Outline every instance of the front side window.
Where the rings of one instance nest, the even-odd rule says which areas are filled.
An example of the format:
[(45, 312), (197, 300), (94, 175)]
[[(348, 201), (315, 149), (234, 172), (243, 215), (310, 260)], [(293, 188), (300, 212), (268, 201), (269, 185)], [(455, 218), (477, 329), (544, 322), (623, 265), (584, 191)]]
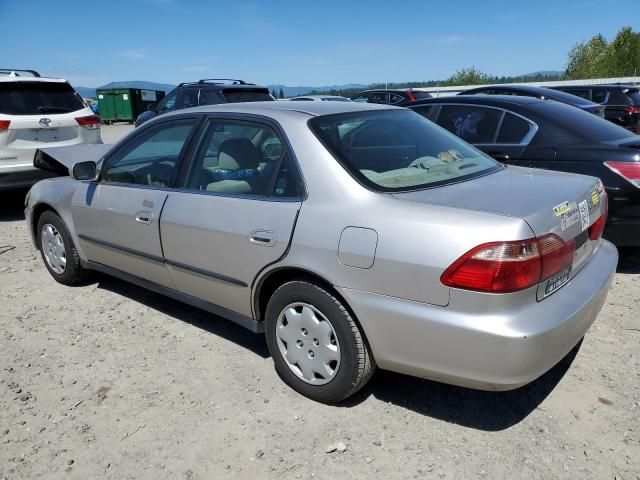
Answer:
[(361, 94), (351, 99), (355, 102), (366, 103), (368, 102), (368, 95), (366, 94)]
[(478, 150), (413, 111), (403, 110), (383, 110), (318, 116), (309, 121), (310, 128), (329, 151), (355, 178), (375, 191), (405, 191), (438, 186), (461, 181), (496, 171), (502, 168), (499, 164)]
[(391, 93), (390, 96), (390, 103), (393, 104), (395, 104), (404, 101), (405, 99), (402, 95)]
[(283, 198), (297, 198), (300, 194), (298, 178), (291, 156), (278, 135), (271, 126), (250, 122), (227, 120), (210, 120), (189, 172), (185, 185), (186, 189), (220, 193)]
[(184, 88), (179, 91), (177, 97), (175, 108), (180, 109), (190, 108), (198, 105), (198, 88)]
[(175, 109), (175, 105), (177, 97), (177, 89), (175, 89), (162, 99), (158, 106), (158, 113), (161, 113)]
[(501, 114), (499, 110), (476, 106), (454, 105), (443, 105), (437, 119), (438, 124), (452, 133), (470, 143), (479, 144), (494, 143), (499, 121)]
[(197, 122), (197, 119), (186, 119), (162, 123), (144, 130), (112, 155), (106, 159), (102, 169), (101, 180), (107, 182), (164, 187), (171, 187), (174, 183), (178, 160), (186, 146), (187, 141)]
[(385, 92), (373, 92), (371, 95), (369, 102), (371, 103), (384, 104), (389, 104), (390, 102), (389, 97), (389, 93)]

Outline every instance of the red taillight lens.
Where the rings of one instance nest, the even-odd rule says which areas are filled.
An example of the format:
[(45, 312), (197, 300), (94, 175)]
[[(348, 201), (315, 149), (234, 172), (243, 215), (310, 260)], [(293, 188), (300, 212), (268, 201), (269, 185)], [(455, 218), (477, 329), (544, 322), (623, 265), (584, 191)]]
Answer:
[(100, 122), (100, 118), (96, 115), (90, 115), (88, 116), (78, 117), (75, 119), (80, 126), (82, 126), (92, 128), (96, 128), (99, 126)]
[(11, 122), (10, 120), (0, 120), (0, 131), (6, 130), (8, 129)]
[(575, 247), (575, 242), (564, 243), (557, 235), (550, 234), (544, 237), (512, 242), (495, 242), (483, 244), (469, 251), (450, 266), (441, 277), (441, 282), (446, 286), (477, 291), (495, 293), (510, 293), (528, 288), (560, 272), (572, 264)]
[(545, 280), (560, 272), (572, 264), (575, 250), (575, 241), (572, 240), (566, 244), (563, 240), (554, 234), (550, 234), (538, 239), (539, 246), (542, 263), (542, 272), (540, 281)]
[(450, 266), (441, 277), (442, 284), (452, 287), (487, 292), (502, 293), (518, 291), (538, 283), (541, 272), (541, 263), (536, 238), (524, 241), (510, 242), (494, 242), (481, 245), (468, 252)]
[(640, 113), (640, 107), (633, 106), (627, 108), (626, 112), (630, 114), (635, 114)]
[(640, 188), (640, 162), (624, 162), (608, 161), (603, 164), (617, 174), (621, 176), (630, 182), (636, 187)]
[(407, 91), (405, 92), (407, 96), (409, 101), (414, 101), (415, 99), (414, 95), (409, 91)]
[(588, 228), (588, 233), (589, 239), (593, 241), (597, 240), (601, 237), (604, 230), (608, 214), (608, 198), (606, 193), (603, 189), (603, 195), (601, 201), (603, 204), (603, 212), (601, 216)]

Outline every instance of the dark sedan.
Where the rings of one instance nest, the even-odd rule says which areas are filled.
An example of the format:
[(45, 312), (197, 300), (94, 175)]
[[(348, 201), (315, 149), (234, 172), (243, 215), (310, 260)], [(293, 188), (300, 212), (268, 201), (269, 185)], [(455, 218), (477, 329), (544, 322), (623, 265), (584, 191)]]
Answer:
[(406, 89), (377, 89), (373, 90), (366, 90), (351, 98), (355, 102), (367, 103), (386, 104), (398, 106), (404, 106), (410, 102), (429, 98), (433, 97), (427, 92), (418, 90)]
[(581, 97), (564, 92), (541, 87), (526, 85), (496, 85), (492, 86), (487, 86), (466, 90), (457, 95), (504, 95), (525, 96), (532, 97), (544, 100), (552, 100), (567, 104), (604, 118), (605, 114), (605, 107), (602, 105)]
[(640, 246), (640, 137), (617, 125), (559, 102), (541, 100), (529, 97), (493, 96), (457, 96), (424, 100), (411, 103), (409, 107), (475, 146), (505, 164), (570, 172), (595, 176), (601, 178), (609, 197), (609, 215), (605, 236), (619, 246)]

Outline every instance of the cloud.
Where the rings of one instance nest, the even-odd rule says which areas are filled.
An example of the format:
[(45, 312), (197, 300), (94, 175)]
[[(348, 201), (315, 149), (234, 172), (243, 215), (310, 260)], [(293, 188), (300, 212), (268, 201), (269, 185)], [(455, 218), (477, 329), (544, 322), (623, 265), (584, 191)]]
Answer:
[(143, 49), (131, 49), (129, 50), (123, 51), (120, 55), (124, 58), (130, 60), (139, 60), (143, 59), (148, 58), (148, 56)]

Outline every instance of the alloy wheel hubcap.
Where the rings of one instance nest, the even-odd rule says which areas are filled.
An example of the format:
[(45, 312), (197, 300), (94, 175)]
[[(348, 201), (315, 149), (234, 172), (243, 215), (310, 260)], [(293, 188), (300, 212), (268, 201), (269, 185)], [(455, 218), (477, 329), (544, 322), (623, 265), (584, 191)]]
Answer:
[(276, 325), (276, 334), (279, 350), (286, 363), (296, 376), (305, 382), (314, 385), (322, 385), (331, 381), (335, 376), (340, 365), (340, 348), (334, 328), (327, 318), (316, 308), (309, 304), (298, 302), (286, 306), (279, 315)]
[(58, 230), (52, 224), (45, 224), (42, 229), (41, 236), (41, 248), (48, 265), (56, 274), (63, 274), (66, 269), (66, 252), (62, 238)]

